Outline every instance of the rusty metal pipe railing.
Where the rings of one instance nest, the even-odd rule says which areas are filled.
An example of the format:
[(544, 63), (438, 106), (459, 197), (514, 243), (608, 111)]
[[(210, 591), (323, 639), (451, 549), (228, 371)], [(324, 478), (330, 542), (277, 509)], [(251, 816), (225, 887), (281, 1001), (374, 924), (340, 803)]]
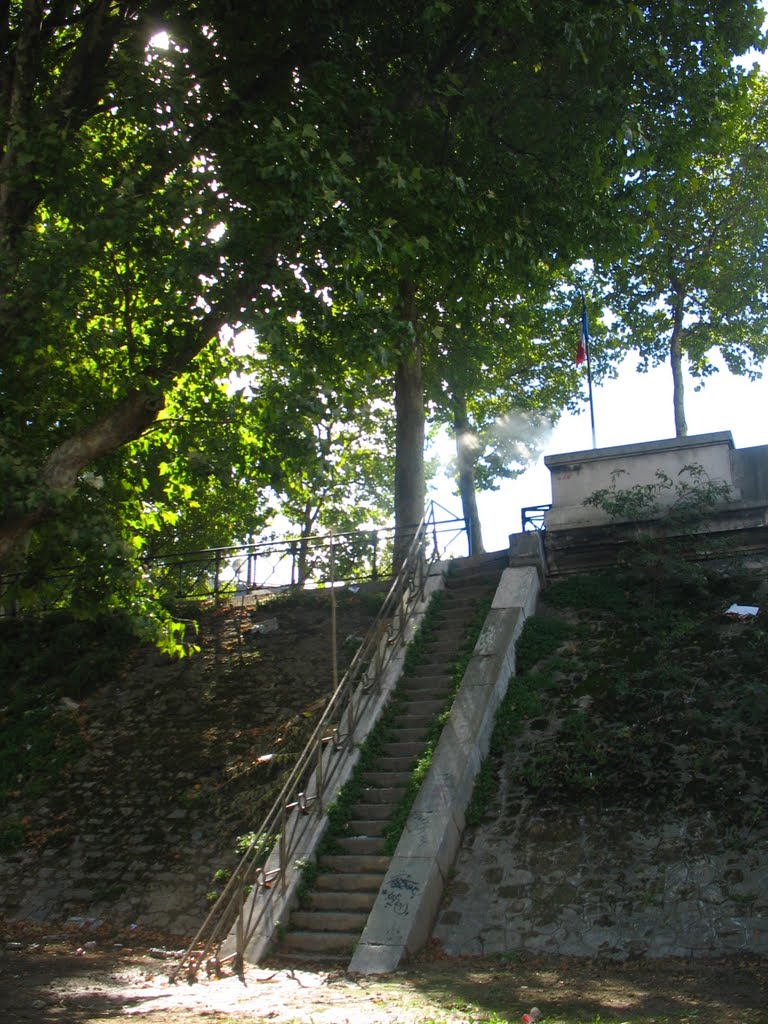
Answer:
[[(382, 677), (405, 636), (408, 623), (424, 596), (429, 562), (439, 557), (434, 508), (432, 504), (417, 528), (407, 554), (394, 579), (377, 618), (333, 694), (296, 765), (221, 894), (170, 977), (174, 982), (184, 971), (191, 982), (207, 957), (218, 966), (221, 945), (234, 929), (236, 952), (233, 960), (241, 973), (247, 948), (268, 909), (272, 878), (278, 877), (284, 891), (290, 864), (311, 820), (319, 821), (339, 788), (343, 764), (356, 753), (352, 739), (372, 696), (379, 692)], [(272, 866), (266, 871), (267, 857)], [(427, 551), (431, 540), (432, 552)]]

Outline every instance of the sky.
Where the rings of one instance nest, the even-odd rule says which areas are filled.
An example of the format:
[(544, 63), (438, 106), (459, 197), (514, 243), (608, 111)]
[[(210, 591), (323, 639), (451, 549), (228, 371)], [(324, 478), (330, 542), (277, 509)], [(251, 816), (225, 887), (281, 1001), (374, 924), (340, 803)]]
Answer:
[[(630, 353), (621, 365), (616, 379), (605, 382), (592, 390), (597, 448), (671, 438), (675, 436), (672, 397), (672, 377), (669, 361), (645, 373), (637, 372), (638, 359)], [(486, 551), (502, 550), (507, 547), (509, 534), (520, 531), (522, 507), (549, 503), (551, 499), (550, 475), (544, 464), (544, 456), (592, 449), (592, 436), (585, 381), (580, 414), (565, 414), (553, 429), (540, 458), (515, 480), (503, 482), (498, 491), (478, 494), (478, 507)], [(719, 369), (698, 392), (694, 390), (697, 382), (687, 376), (685, 384), (685, 410), (689, 435), (730, 430), (737, 448), (768, 444), (768, 361), (763, 365), (764, 377), (753, 382), (730, 373), (712, 352), (712, 361)], [(452, 483), (443, 476), (434, 481), (430, 496), (456, 515), (461, 515), (461, 506)], [(435, 447), (438, 458), (447, 461), (453, 453), (452, 442), (444, 440)], [(768, 73), (768, 54), (747, 54), (743, 62), (749, 66), (756, 61)], [(576, 351), (579, 327), (574, 324), (574, 358)], [(763, 3), (768, 15), (768, 0)]]
[[(621, 365), (617, 378), (593, 389), (596, 441), (599, 448), (675, 437), (670, 362), (644, 373), (637, 372), (637, 358), (631, 353)], [(550, 475), (544, 464), (544, 456), (592, 449), (592, 437), (585, 381), (580, 414), (565, 414), (554, 428), (539, 459), (516, 480), (504, 482), (498, 491), (478, 495), (478, 506), (486, 551), (500, 550), (507, 547), (509, 534), (521, 531), (521, 508), (551, 502)], [(709, 379), (699, 392), (694, 391), (695, 381), (687, 377), (685, 409), (689, 435), (730, 430), (737, 448), (768, 444), (768, 364), (764, 365), (764, 376), (754, 383), (732, 374), (715, 358), (720, 371)], [(453, 493), (453, 485), (443, 478), (438, 480), (431, 496), (452, 512), (461, 515), (460, 501)], [(452, 442), (438, 444), (437, 454), (448, 459), (452, 453)], [(577, 329), (574, 325), (574, 357), (577, 343)]]

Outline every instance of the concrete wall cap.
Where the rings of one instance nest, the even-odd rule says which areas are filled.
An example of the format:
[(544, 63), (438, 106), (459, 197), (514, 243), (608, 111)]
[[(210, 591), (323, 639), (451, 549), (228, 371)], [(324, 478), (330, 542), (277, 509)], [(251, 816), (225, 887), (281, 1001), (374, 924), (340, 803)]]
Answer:
[(550, 470), (576, 462), (604, 461), (619, 456), (644, 455), (654, 451), (660, 451), (692, 449), (720, 444), (726, 444), (729, 448), (734, 449), (733, 434), (729, 431), (722, 431), (679, 438), (673, 438), (590, 450), (586, 450), (545, 456), (544, 463)]

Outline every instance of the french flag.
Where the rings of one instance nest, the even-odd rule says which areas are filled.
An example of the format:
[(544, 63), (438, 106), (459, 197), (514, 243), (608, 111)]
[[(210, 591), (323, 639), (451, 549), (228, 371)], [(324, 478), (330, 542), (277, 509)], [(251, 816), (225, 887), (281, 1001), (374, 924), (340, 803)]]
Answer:
[(585, 298), (583, 300), (582, 307), (580, 332), (576, 358), (576, 365), (579, 366), (587, 359), (589, 338), (587, 311)]

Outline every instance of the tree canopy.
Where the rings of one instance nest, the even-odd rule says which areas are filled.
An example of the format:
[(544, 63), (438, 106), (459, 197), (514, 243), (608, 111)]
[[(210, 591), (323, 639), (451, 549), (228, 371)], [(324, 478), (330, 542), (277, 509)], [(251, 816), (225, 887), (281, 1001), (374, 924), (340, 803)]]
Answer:
[(670, 161), (662, 151), (628, 184), (617, 201), (630, 231), (631, 244), (602, 273), (605, 300), (616, 319), (613, 329), (628, 345), (639, 351), (643, 368), (670, 359), (674, 384), (674, 421), (677, 436), (686, 435), (683, 359), (687, 358), (691, 373), (701, 379), (713, 371), (711, 352), (719, 349), (730, 372), (755, 376), (768, 354), (768, 89), (765, 77), (752, 73), (735, 92), (726, 94), (714, 108), (712, 130), (682, 161)]
[[(759, 41), (761, 10), (757, 2), (627, 4), (622, 0), (526, 0), (489, 6), (461, 0), (389, 5), (386, 18), (366, 0), (171, 4), (140, 0), (129, 7), (99, 0), (79, 6), (21, 0), (0, 11), (0, 336), (0, 565), (35, 568), (67, 554), (118, 578), (153, 541), (212, 543), (258, 531), (273, 513), (274, 500), (320, 470), (319, 424), (365, 425), (372, 409), (393, 409), (395, 514), (402, 525), (418, 519), (424, 499), (423, 431), (429, 401), (448, 416), (453, 396), (490, 409), (501, 394), (531, 394), (524, 332), (509, 333), (509, 359), (500, 359), (505, 331), (534, 283), (558, 273), (613, 232), (615, 185), (661, 148), (687, 153), (706, 135), (713, 104), (739, 77), (731, 58)], [(555, 405), (567, 401), (568, 377), (541, 358), (534, 372)], [(247, 326), (258, 340), (257, 359), (232, 340)]]

